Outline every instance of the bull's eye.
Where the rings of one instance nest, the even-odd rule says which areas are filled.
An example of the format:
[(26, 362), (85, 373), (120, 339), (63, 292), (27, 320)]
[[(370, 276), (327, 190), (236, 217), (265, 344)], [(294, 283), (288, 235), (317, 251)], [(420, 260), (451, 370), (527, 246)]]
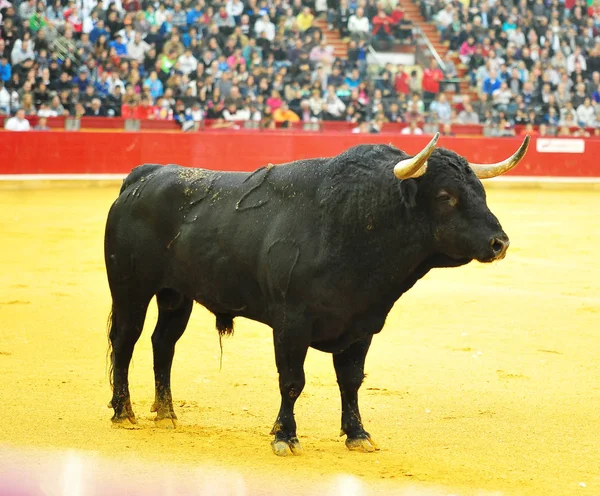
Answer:
[(436, 197), (439, 202), (442, 203), (447, 204), (450, 206), (455, 206), (457, 203), (457, 199), (444, 190), (441, 190)]

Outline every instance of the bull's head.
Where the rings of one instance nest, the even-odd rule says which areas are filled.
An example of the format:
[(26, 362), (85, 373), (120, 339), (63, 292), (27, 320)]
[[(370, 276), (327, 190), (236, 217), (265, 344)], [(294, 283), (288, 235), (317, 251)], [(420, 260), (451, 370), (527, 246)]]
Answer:
[(399, 161), (394, 168), (394, 173), (399, 180), (418, 179), (414, 181), (403, 181), (403, 193), (411, 196), (414, 204), (419, 211), (427, 214), (427, 222), (431, 227), (436, 250), (456, 260), (475, 259), (481, 262), (489, 262), (504, 258), (509, 245), (509, 240), (498, 220), (487, 207), (485, 191), (480, 180), (498, 176), (515, 167), (523, 158), (528, 148), (529, 136), (526, 136), (518, 150), (509, 158), (499, 163), (487, 165), (469, 163), (464, 158), (449, 150), (435, 148), (440, 134), (436, 134), (429, 144), (417, 156)]

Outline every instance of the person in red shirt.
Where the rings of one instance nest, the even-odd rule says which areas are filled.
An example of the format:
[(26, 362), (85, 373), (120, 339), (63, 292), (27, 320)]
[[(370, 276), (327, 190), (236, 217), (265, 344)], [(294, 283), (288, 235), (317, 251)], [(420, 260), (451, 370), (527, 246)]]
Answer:
[(423, 71), (422, 86), (424, 94), (424, 101), (427, 108), (429, 102), (433, 101), (440, 91), (440, 83), (444, 78), (444, 74), (437, 66), (437, 61), (432, 60), (429, 68)]
[(394, 83), (395, 87), (396, 93), (407, 95), (410, 93), (409, 85), (409, 81), (410, 77), (405, 71), (403, 65), (398, 65)]
[(412, 30), (413, 26), (411, 21), (406, 18), (405, 10), (403, 8), (400, 4), (397, 4), (392, 11), (390, 15), (393, 21), (393, 33), (403, 42), (412, 43), (413, 38), (412, 35)]
[(383, 9), (379, 9), (378, 14), (374, 17), (372, 21), (373, 27), (373, 40), (379, 42), (379, 43), (383, 42), (389, 45), (393, 45), (394, 41), (392, 34), (392, 27), (394, 23), (393, 19), (387, 15)]

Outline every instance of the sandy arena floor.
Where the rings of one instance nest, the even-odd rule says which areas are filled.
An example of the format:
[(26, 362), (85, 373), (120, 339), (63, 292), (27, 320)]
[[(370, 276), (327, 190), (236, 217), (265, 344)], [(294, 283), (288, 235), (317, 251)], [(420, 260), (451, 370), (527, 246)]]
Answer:
[(219, 346), (212, 316), (197, 305), (174, 358), (173, 389), (181, 429), (168, 431), (154, 429), (150, 409), (154, 394), (150, 336), (157, 315), (153, 304), (134, 357), (129, 381), (140, 430), (111, 429), (110, 391), (106, 374), (106, 322), (110, 303), (103, 262), (103, 231), (107, 212), (119, 186), (0, 192), (0, 401), (4, 418), (0, 429), (0, 481), (26, 476), (28, 485), (51, 494), (116, 494), (120, 483), (150, 495), (149, 487), (161, 494), (302, 494), (369, 494), (377, 492), (417, 494), (600, 495), (600, 192), (490, 189), (489, 203), (511, 238), (511, 249), (502, 263), (433, 271), (397, 304), (367, 357), (367, 380), (360, 391), (364, 423), (382, 448), (376, 455), (347, 452), (339, 433), (340, 402), (330, 356), (311, 350), (306, 364), (307, 386), (295, 409), (305, 456), (282, 460), (271, 453), (269, 431), (278, 409), (278, 387), (270, 330), (256, 323), (238, 318), (235, 337), (225, 341), (223, 370), (219, 372)]

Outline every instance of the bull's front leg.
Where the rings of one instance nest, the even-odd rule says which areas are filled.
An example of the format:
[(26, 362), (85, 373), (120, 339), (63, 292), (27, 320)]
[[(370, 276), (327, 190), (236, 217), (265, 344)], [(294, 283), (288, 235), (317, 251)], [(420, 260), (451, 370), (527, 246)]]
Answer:
[(271, 444), (274, 454), (281, 456), (286, 456), (291, 454), (298, 455), (303, 452), (296, 433), (296, 423), (294, 417), (294, 406), (305, 385), (305, 377), (303, 368), (310, 340), (310, 329), (304, 326), (291, 328), (287, 327), (283, 329), (274, 329), (275, 358), (279, 374), (279, 383), (281, 398), (281, 404), (278, 416), (271, 432), (275, 436)]
[(352, 345), (342, 352), (333, 355), (333, 360), (341, 395), (342, 409), (342, 420), (341, 435), (347, 434), (346, 445), (350, 450), (372, 452), (379, 449), (368, 432), (363, 429), (358, 403), (358, 391), (364, 378), (364, 369), (365, 359), (372, 340), (372, 334)]

